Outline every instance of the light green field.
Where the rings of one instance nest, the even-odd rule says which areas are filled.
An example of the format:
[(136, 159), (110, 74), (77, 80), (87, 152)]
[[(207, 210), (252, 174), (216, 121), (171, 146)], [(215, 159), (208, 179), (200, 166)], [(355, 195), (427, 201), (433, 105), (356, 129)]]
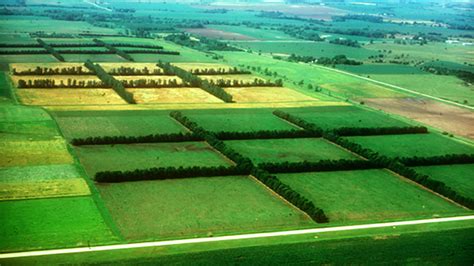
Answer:
[(322, 128), (328, 130), (344, 127), (368, 127), (372, 128), (381, 127), (404, 126), (408, 126), (408, 124), (380, 112), (367, 110), (353, 106), (330, 106), (326, 107), (302, 108), (288, 109), (287, 112), (303, 119), (308, 122), (313, 123), (317, 126)]
[(384, 170), (362, 170), (360, 171), (343, 171), (314, 173), (284, 174), (277, 175), (281, 181), (287, 184), (315, 203), (315, 205), (323, 209), (331, 222), (342, 223), (369, 222), (423, 218), (442, 216), (448, 216), (465, 213), (465, 210), (421, 188), (414, 184)]
[(145, 240), (171, 238), (200, 237), (223, 234), (227, 235), (248, 232), (256, 232), (310, 226), (314, 224), (306, 215), (274, 196), (266, 188), (249, 177), (243, 176), (234, 176), (230, 177), (209, 177), (155, 181), (147, 181), (101, 185), (98, 186), (103, 199), (119, 229), (126, 239), (133, 240)]
[(62, 131), (66, 138), (70, 139), (75, 138), (84, 138), (98, 136), (142, 136), (154, 134), (161, 134), (185, 132), (185, 128), (175, 121), (165, 112), (141, 111), (112, 111), (108, 112), (58, 112), (54, 113), (55, 118)]
[(371, 149), (383, 155), (390, 157), (412, 157), (416, 156), (420, 157), (439, 156), (449, 154), (474, 154), (474, 147), (470, 145), (461, 143), (440, 135), (432, 133), (428, 134), (418, 134), (396, 135), (375, 136), (357, 137), (348, 137), (348, 139), (362, 145), (362, 147)]
[(34, 63), (53, 62), (57, 62), (59, 61), (52, 56), (53, 55), (45, 54), (39, 54), (37, 55), (0, 55), (0, 62), (3, 63)]
[(227, 159), (212, 149), (209, 145), (204, 142), (178, 142), (176, 143), (131, 144), (82, 146), (76, 147), (79, 159), (87, 172), (91, 178), (98, 172), (105, 171), (122, 171), (151, 168), (156, 167), (179, 167), (204, 166), (208, 167), (226, 165), (232, 164)]
[(315, 162), (327, 159), (333, 160), (342, 159), (357, 159), (356, 156), (321, 138), (301, 138), (299, 139), (270, 139), (248, 140), (239, 140), (225, 141), (225, 143), (238, 152), (250, 158), (255, 164), (273, 162), (301, 162), (306, 161)]
[(461, 164), (457, 165), (447, 165), (431, 166), (427, 166), (413, 167), (419, 173), (427, 175), (431, 178), (435, 180), (440, 181), (444, 183), (451, 188), (465, 197), (474, 198), (474, 184), (472, 181), (474, 170), (474, 164)]
[(285, 130), (298, 129), (295, 126), (279, 118), (272, 114), (272, 110), (266, 109), (239, 109), (231, 110), (233, 109), (224, 110), (214, 111), (202, 110), (184, 111), (183, 113), (193, 121), (205, 129), (214, 132), (228, 131), (247, 132), (266, 130)]
[(112, 234), (104, 222), (93, 200), (89, 197), (70, 197), (72, 198), (26, 200), (10, 201), (0, 202), (0, 235), (2, 239), (0, 242), (0, 249), (2, 252), (19, 250), (36, 249), (48, 249), (60, 247), (67, 247), (95, 245), (114, 242), (116, 238)]

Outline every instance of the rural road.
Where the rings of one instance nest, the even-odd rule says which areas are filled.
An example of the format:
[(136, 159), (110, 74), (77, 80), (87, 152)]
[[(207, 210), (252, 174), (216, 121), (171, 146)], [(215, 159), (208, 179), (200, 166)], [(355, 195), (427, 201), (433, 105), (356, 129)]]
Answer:
[(92, 5), (100, 9), (102, 9), (110, 12), (113, 10), (99, 5), (93, 2), (87, 1), (89, 0), (84, 0), (84, 2)]
[(442, 218), (423, 219), (417, 220), (404, 221), (380, 223), (344, 226), (296, 230), (273, 232), (236, 235), (186, 239), (161, 241), (123, 244), (98, 246), (60, 249), (19, 252), (13, 253), (6, 253), (0, 254), (0, 259), (42, 256), (51, 255), (72, 254), (76, 253), (93, 252), (107, 251), (129, 249), (139, 248), (158, 247), (176, 245), (214, 242), (235, 240), (252, 239), (296, 235), (313, 234), (330, 232), (351, 231), (365, 229), (383, 228), (401, 226), (439, 223), (459, 221), (474, 220), (474, 215), (462, 216)]

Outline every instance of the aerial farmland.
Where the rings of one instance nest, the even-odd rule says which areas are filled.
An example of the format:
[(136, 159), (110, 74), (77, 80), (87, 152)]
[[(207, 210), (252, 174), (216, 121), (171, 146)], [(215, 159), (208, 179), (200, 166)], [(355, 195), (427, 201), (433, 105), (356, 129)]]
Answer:
[[(280, 3), (123, 1), (75, 1), (10, 0), (0, 4), (0, 229), (0, 265), (59, 264), (203, 264), (262, 265), (273, 264), (431, 264), (472, 265), (474, 261), (474, 110), (472, 26), (465, 24), (473, 5), (454, 2), (442, 8), (442, 3), (399, 5), (382, 1), (371, 4), (337, 2), (300, 4)], [(412, 17), (413, 10), (419, 10), (419, 18)]]

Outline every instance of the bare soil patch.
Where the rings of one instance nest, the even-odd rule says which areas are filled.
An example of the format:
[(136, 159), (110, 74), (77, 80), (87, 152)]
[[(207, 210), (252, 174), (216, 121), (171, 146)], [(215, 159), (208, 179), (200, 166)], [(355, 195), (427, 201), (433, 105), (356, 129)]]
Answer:
[(362, 99), (367, 105), (388, 112), (404, 116), (409, 118), (457, 135), (469, 138), (474, 140), (474, 113), (466, 109), (424, 98), (411, 98), (370, 98)]

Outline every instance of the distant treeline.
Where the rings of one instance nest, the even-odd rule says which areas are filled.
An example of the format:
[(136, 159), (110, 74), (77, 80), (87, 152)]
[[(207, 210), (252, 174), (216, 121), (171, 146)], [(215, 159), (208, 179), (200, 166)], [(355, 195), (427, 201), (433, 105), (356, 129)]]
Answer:
[(247, 81), (235, 79), (234, 80), (226, 79), (219, 79), (215, 80), (211, 79), (206, 82), (208, 82), (212, 85), (215, 85), (219, 87), (282, 87), (284, 82), (280, 79), (278, 79), (274, 82), (257, 78), (255, 78), (255, 79), (251, 81)]
[(336, 16), (332, 16), (333, 21), (336, 22), (343, 22), (347, 20), (358, 20), (370, 22), (375, 23), (384, 23), (383, 18), (382, 16), (366, 15), (360, 15), (350, 14), (352, 15)]
[(364, 63), (363, 62), (350, 59), (349, 59), (344, 55), (337, 55), (332, 58), (325, 57), (321, 57), (317, 58), (312, 56), (301, 56), (293, 54), (287, 58), (288, 61), (297, 62), (314, 63), (327, 66), (330, 65), (336, 65), (340, 64), (345, 65), (361, 65)]
[(470, 83), (474, 83), (474, 72), (467, 71), (463, 70), (447, 68), (448, 67), (444, 67), (429, 65), (427, 66), (422, 66), (421, 69), (428, 72), (438, 75), (451, 75), (455, 76), (464, 81)]
[(236, 67), (230, 68), (220, 68), (220, 67), (216, 69), (214, 68), (191, 69), (189, 72), (196, 75), (216, 75), (235, 74), (251, 74), (251, 72), (246, 70), (242, 70)]
[(199, 87), (211, 94), (224, 101), (225, 102), (232, 102), (232, 96), (228, 93), (222, 88), (212, 84), (205, 80), (203, 80), (197, 76), (176, 66), (169, 64), (171, 63), (166, 63), (159, 61), (157, 66), (163, 69), (167, 73), (172, 73), (176, 75), (182, 79), (187, 84), (192, 87)]
[(96, 137), (80, 138), (76, 138), (71, 140), (71, 144), (78, 146), (81, 145), (95, 145), (118, 144), (146, 143), (172, 142), (200, 141), (204, 139), (192, 133), (171, 133), (169, 134), (154, 134), (142, 136), (104, 136)]
[(57, 68), (43, 67), (37, 66), (36, 68), (32, 69), (28, 69), (19, 71), (15, 68), (12, 69), (12, 73), (15, 75), (84, 75), (93, 74), (91, 71), (86, 68), (82, 66), (64, 67), (55, 67)]
[(202, 177), (223, 176), (242, 175), (247, 173), (246, 169), (242, 169), (238, 166), (226, 166), (206, 167), (195, 166), (191, 167), (167, 167), (144, 169), (139, 169), (131, 171), (109, 171), (96, 173), (95, 178), (97, 182), (113, 183), (118, 182), (140, 181), (147, 180), (177, 179), (183, 178)]
[(64, 57), (63, 57), (52, 47), (46, 43), (41, 39), (38, 38), (37, 41), (41, 46), (58, 60), (62, 62), (66, 61), (65, 60)]
[(31, 79), (26, 80), (20, 79), (18, 81), (18, 88), (110, 88), (109, 86), (101, 81), (89, 80), (83, 81), (85, 80), (78, 80), (69, 78), (65, 82), (62, 80), (58, 81), (54, 79), (35, 79), (31, 80)]
[(133, 94), (127, 91), (126, 90), (122, 83), (106, 72), (100, 65), (92, 63), (89, 59), (87, 62), (86, 60), (85, 66), (90, 70), (97, 75), (97, 76), (103, 83), (108, 85), (108, 86), (112, 87), (117, 94), (128, 103), (132, 104), (136, 103), (133, 97)]
[(337, 39), (331, 40), (328, 42), (332, 44), (343, 45), (353, 47), (359, 48), (362, 46), (357, 42), (359, 41), (347, 39), (335, 38)]
[(197, 50), (204, 51), (241, 51), (241, 49), (230, 46), (223, 42), (203, 37), (199, 37), (199, 39), (191, 38), (190, 35), (183, 33), (179, 34), (171, 34), (165, 37), (164, 39), (175, 43), (184, 46), (192, 48)]

